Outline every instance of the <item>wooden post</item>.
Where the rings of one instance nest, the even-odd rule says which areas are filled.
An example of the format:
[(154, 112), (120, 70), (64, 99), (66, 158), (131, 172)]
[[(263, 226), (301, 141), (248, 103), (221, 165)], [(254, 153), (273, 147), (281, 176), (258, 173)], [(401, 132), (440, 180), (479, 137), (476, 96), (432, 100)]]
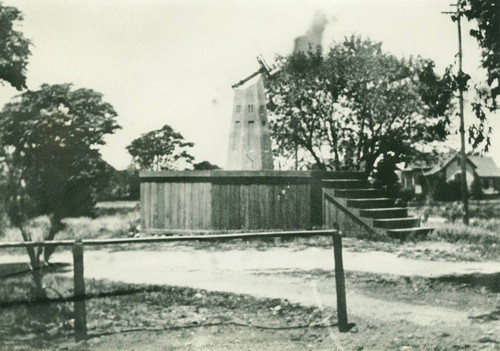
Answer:
[(339, 231), (333, 234), (332, 238), (333, 238), (335, 269), (336, 290), (337, 300), (338, 328), (340, 332), (347, 332), (349, 328), (348, 327), (348, 323), (346, 302), (345, 283), (345, 279), (343, 266), (342, 251), (342, 237)]
[[(467, 157), (465, 151), (465, 137), (464, 114), (464, 92), (467, 88), (458, 83), (459, 93), (459, 106), (460, 126), (459, 128), (461, 144), (460, 154), (461, 166), (461, 185), (462, 199), (464, 210), (463, 224), (469, 225), (469, 198), (467, 182)], [(461, 17), (463, 14), (460, 8), (460, 0), (457, 0), (456, 9), (456, 15), (458, 31), (458, 59), (459, 65), (458, 78), (462, 78), (464, 75), (462, 68), (463, 62), (462, 39), (461, 30)]]
[(85, 340), (87, 337), (86, 312), (85, 291), (84, 272), (83, 249), (83, 244), (81, 238), (75, 241), (73, 248), (74, 274), (74, 321), (75, 341)]

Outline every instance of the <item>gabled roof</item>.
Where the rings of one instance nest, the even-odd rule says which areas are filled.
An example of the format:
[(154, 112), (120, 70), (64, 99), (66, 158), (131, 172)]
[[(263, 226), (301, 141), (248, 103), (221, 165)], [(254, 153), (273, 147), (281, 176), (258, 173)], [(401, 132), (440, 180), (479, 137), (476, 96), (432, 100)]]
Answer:
[[(440, 171), (446, 168), (455, 158), (460, 156), (461, 155), (457, 152), (450, 156), (450, 155), (436, 164), (428, 171), (424, 173), (426, 176), (435, 174)], [(469, 163), (471, 163), (470, 160), (469, 161), (468, 159)], [(473, 163), (472, 166), (473, 167), (474, 167)]]
[(469, 160), (476, 166), (475, 170), (479, 177), (500, 177), (500, 170), (497, 166), (494, 161), (491, 157), (473, 156), (468, 156)]
[(401, 170), (402, 171), (420, 171), (429, 172), (438, 166), (438, 170), (440, 169), (456, 155), (456, 151), (454, 149), (453, 151), (442, 153), (436, 153), (430, 158), (426, 160), (415, 160), (411, 162), (407, 162)]
[[(494, 161), (491, 157), (477, 156), (466, 155), (467, 161), (474, 169), (474, 170), (479, 177), (500, 177), (500, 169), (496, 165)], [(432, 175), (446, 168), (455, 158), (460, 157), (460, 153), (456, 153), (455, 155), (449, 158), (446, 162), (439, 164), (435, 165), (430, 171), (425, 172), (425, 175)]]

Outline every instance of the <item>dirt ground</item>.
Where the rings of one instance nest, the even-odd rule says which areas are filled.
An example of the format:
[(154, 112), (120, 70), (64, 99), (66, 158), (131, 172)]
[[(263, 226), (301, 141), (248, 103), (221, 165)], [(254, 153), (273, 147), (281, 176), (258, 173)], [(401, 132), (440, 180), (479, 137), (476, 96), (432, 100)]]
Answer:
[[(396, 350), (498, 350), (498, 345), (491, 335), (469, 342), (469, 335), (464, 335), (458, 338), (441, 329), (429, 335), (423, 335), (422, 329), (416, 329), (410, 325), (400, 325), (395, 328), (389, 324), (372, 324), (369, 331), (362, 331), (358, 329), (346, 334), (340, 334), (335, 330), (316, 329), (310, 328), (303, 330), (258, 330), (235, 326), (211, 327), (164, 332), (144, 332), (126, 333), (96, 338), (76, 345), (72, 342), (60, 345), (58, 350), (156, 350), (190, 350), (243, 350), (247, 351), (266, 350)], [(385, 333), (385, 341), (375, 335)], [(383, 330), (387, 328), (392, 328), (386, 334)]]
[[(409, 256), (397, 252), (377, 251), (357, 245), (348, 245), (344, 253), (349, 321), (354, 325), (348, 333), (340, 333), (335, 326), (335, 281), (333, 275), (333, 256), (331, 250), (312, 248), (281, 248), (274, 250), (245, 250), (201, 251), (191, 247), (177, 247), (169, 252), (123, 252), (87, 251), (85, 255), (86, 278), (110, 279), (139, 284), (164, 284), (189, 286), (202, 296), (209, 294), (202, 289), (240, 294), (248, 294), (259, 299), (250, 310), (238, 303), (225, 310), (193, 304), (164, 307), (151, 297), (134, 306), (125, 298), (116, 299), (100, 313), (102, 306), (95, 305), (89, 319), (90, 340), (78, 343), (72, 342), (71, 329), (37, 345), (37, 335), (21, 334), (3, 347), (14, 350), (29, 350), (34, 348), (46, 350), (325, 350), (500, 350), (500, 270), (495, 262), (450, 262), (425, 259), (426, 250), (453, 251), (449, 246), (436, 248), (433, 244), (420, 244)], [(70, 278), (71, 272), (57, 275)], [(64, 254), (57, 257), (65, 262)]]
[[(225, 307), (212, 304), (204, 307), (196, 302), (167, 307), (157, 300), (157, 295), (135, 302), (133, 297), (114, 298), (107, 304), (92, 299), (89, 303), (88, 324), (90, 339), (77, 343), (73, 341), (70, 327), (54, 333), (52, 338), (32, 333), (19, 335), (8, 343), (0, 343), (7, 350), (99, 350), (260, 350), (499, 350), (499, 329), (500, 306), (496, 297), (480, 288), (448, 286), (449, 283), (436, 283), (435, 288), (429, 288), (426, 281), (409, 283), (398, 278), (370, 276), (358, 276), (352, 290), (363, 288), (368, 295), (384, 294), (391, 288), (403, 294), (412, 295), (411, 290), (422, 288), (420, 294), (415, 295), (414, 310), (430, 311), (426, 319), (407, 320), (398, 308), (407, 304), (393, 302), (392, 309), (379, 314), (359, 316), (351, 313), (348, 318), (355, 324), (349, 332), (340, 334), (335, 325), (335, 308), (302, 307), (285, 300), (260, 299), (247, 306), (248, 297), (242, 296), (235, 304)], [(456, 303), (475, 293), (475, 301), (498, 306), (488, 314), (471, 314), (467, 305), (458, 306), (454, 313), (462, 313), (466, 318), (457, 323), (454, 315), (446, 316), (436, 300), (445, 296), (449, 297), (449, 303)], [(189, 298), (201, 300), (210, 293), (196, 289)], [(295, 272), (303, 278), (316, 280), (319, 272), (304, 277), (301, 273)], [(446, 321), (432, 319), (437, 312), (441, 318), (451, 317)], [(381, 311), (384, 306), (371, 306), (370, 311)], [(366, 297), (365, 302), (376, 303), (381, 300)], [(399, 299), (395, 294), (387, 294), (386, 299)], [(50, 326), (49, 331), (58, 328)], [(379, 285), (387, 285), (381, 290)], [(223, 301), (230, 298), (222, 296)], [(164, 294), (167, 290), (158, 292)]]

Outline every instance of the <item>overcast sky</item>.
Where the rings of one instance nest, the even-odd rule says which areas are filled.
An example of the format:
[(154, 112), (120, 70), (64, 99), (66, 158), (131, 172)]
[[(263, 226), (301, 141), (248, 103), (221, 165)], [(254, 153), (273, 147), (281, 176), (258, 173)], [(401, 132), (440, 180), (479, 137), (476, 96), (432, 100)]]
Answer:
[[(330, 0), (326, 1), (192, 0), (72, 0), (4, 0), (3, 4), (15, 6), (25, 14), (21, 29), (34, 45), (28, 69), (28, 87), (34, 91), (43, 83), (52, 84), (70, 82), (77, 87), (91, 88), (104, 94), (106, 100), (115, 107), (122, 130), (108, 138), (108, 144), (102, 150), (103, 158), (120, 170), (131, 162), (125, 146), (145, 132), (169, 124), (195, 145), (193, 152), (198, 163), (204, 159), (224, 167), (225, 163), (233, 94), (230, 86), (259, 68), (255, 57), (261, 53), (270, 64), (276, 53), (287, 54), (292, 50), (294, 38), (305, 33), (317, 9), (324, 11), (330, 21), (325, 31), (323, 45), (328, 46), (334, 41), (355, 33), (383, 42), (383, 49), (398, 56), (420, 55), (434, 60), (440, 72), (455, 59), (457, 48), (456, 24), (440, 11), (449, 11), (451, 0)], [(485, 74), (478, 70), (480, 53), (466, 26), (464, 32), (464, 70), (477, 78)], [(497, 115), (491, 153), (500, 167), (500, 121)], [(0, 106), (18, 93), (6, 85), (0, 88)]]

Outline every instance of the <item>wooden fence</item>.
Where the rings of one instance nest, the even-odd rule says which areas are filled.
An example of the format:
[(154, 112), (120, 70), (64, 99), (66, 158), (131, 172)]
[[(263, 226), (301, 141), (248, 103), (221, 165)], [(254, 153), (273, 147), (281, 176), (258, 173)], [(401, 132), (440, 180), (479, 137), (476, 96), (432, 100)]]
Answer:
[(347, 314), (345, 287), (345, 279), (342, 254), (342, 237), (341, 233), (335, 230), (318, 230), (316, 231), (290, 231), (228, 234), (194, 235), (187, 235), (160, 237), (154, 237), (122, 239), (107, 239), (81, 240), (67, 240), (40, 242), (32, 242), (0, 243), (0, 249), (5, 248), (14, 248), (46, 246), (68, 246), (73, 248), (74, 286), (74, 294), (73, 298), (74, 304), (75, 320), (74, 324), (75, 340), (78, 341), (87, 339), (87, 330), (86, 297), (84, 275), (84, 246), (151, 243), (182, 241), (206, 241), (240, 239), (252, 239), (276, 237), (332, 236), (334, 253), (334, 266), (336, 285), (338, 330), (345, 333), (349, 328)]
[(322, 226), (322, 179), (345, 178), (348, 172), (306, 171), (216, 171), (168, 171), (158, 172), (144, 171), (140, 173), (141, 181), (141, 221), (142, 229), (147, 232), (159, 232), (173, 230), (274, 230), (309, 229)]

